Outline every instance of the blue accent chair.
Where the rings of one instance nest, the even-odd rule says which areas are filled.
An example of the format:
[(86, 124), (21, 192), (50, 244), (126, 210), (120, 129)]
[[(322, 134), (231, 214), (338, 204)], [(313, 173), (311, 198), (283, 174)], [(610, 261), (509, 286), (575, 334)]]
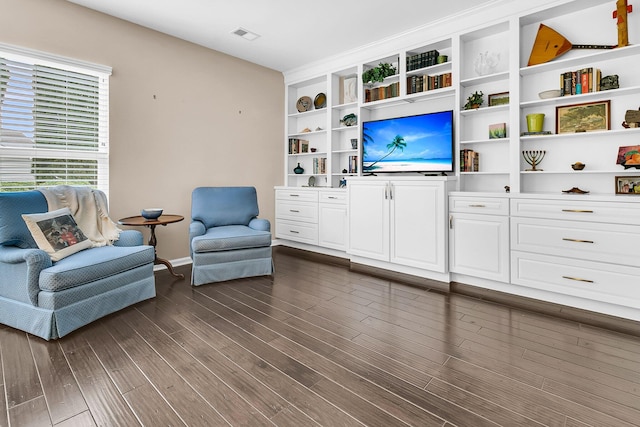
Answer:
[(141, 301), (155, 296), (155, 281), (153, 272), (154, 248), (143, 244), (142, 232), (135, 230), (125, 230), (120, 233), (120, 238), (112, 245), (85, 249), (53, 263), (46, 252), (38, 248), (21, 215), (48, 212), (48, 204), (43, 194), (37, 190), (21, 192), (0, 193), (0, 323), (22, 330), (47, 340), (59, 338), (99, 318)]
[(198, 285), (254, 276), (271, 275), (273, 271), (270, 224), (269, 220), (257, 218), (259, 212), (255, 187), (197, 187), (192, 193), (191, 221), (190, 226), (190, 250), (192, 261), (191, 285)]

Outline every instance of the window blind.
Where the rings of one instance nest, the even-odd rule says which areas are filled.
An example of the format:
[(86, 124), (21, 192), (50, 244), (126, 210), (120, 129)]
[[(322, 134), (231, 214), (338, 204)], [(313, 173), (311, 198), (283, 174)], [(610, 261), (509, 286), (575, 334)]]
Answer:
[(109, 117), (108, 113), (110, 68), (94, 66), (64, 58), (58, 58), (45, 54), (0, 45), (0, 191), (19, 191), (61, 184), (90, 186), (108, 192), (109, 178)]

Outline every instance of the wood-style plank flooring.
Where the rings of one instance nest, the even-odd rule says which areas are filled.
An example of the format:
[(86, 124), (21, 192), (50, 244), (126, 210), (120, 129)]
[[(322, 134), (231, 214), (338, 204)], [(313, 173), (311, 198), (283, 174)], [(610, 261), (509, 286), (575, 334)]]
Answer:
[(619, 427), (640, 425), (640, 338), (464, 296), (413, 287), (351, 271), (347, 267), (311, 261), (288, 251), (274, 251), (275, 275), (193, 287), (189, 286), (189, 266), (177, 268), (188, 275), (186, 280), (175, 280), (165, 271), (157, 272), (157, 297), (109, 316), (56, 341), (48, 342), (8, 327), (0, 326), (0, 426), (276, 426), (490, 426)]

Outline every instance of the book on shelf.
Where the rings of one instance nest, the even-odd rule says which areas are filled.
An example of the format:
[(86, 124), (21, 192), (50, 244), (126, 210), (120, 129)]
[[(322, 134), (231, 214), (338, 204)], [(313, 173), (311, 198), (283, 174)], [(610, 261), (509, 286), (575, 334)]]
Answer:
[(461, 149), (460, 152), (460, 172), (479, 172), (479, 153), (471, 149)]
[(431, 50), (429, 51), (415, 54), (407, 57), (407, 71), (410, 71), (418, 69), (423, 68), (437, 64), (437, 59), (440, 53), (436, 50)]
[(327, 159), (328, 158), (324, 157), (319, 158), (315, 157), (312, 160), (312, 173), (317, 174), (322, 174), (326, 173), (326, 165)]
[(601, 70), (593, 67), (587, 67), (582, 69), (573, 71), (566, 71), (560, 74), (560, 86), (561, 96), (565, 96), (588, 93), (596, 92), (600, 91)]
[(451, 72), (438, 75), (426, 75), (418, 76), (416, 75), (407, 77), (407, 94), (411, 94), (452, 86), (452, 81)]
[(399, 95), (399, 82), (395, 82), (387, 86), (382, 86), (375, 88), (365, 89), (365, 102), (369, 102), (381, 100), (389, 98), (396, 97)]
[(307, 140), (296, 138), (289, 138), (289, 145), (288, 150), (289, 154), (293, 154), (308, 153), (309, 151), (309, 141)]
[(356, 155), (350, 155), (348, 158), (348, 163), (349, 161), (348, 168), (348, 173), (357, 173), (358, 171), (358, 156)]

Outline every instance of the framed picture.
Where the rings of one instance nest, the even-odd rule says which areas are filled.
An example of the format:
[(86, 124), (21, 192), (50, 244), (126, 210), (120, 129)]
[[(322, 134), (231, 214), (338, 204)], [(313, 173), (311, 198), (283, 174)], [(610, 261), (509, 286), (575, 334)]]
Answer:
[(509, 104), (509, 92), (501, 92), (503, 93), (489, 94), (488, 97), (488, 105), (491, 106), (504, 105)]
[(506, 136), (506, 123), (499, 123), (497, 124), (493, 124), (489, 125), (489, 137), (490, 139), (494, 139), (505, 138)]
[(640, 176), (615, 176), (615, 194), (623, 194), (640, 195)]
[(604, 101), (600, 101), (556, 107), (556, 134), (583, 132), (601, 131), (610, 129), (610, 99)]

